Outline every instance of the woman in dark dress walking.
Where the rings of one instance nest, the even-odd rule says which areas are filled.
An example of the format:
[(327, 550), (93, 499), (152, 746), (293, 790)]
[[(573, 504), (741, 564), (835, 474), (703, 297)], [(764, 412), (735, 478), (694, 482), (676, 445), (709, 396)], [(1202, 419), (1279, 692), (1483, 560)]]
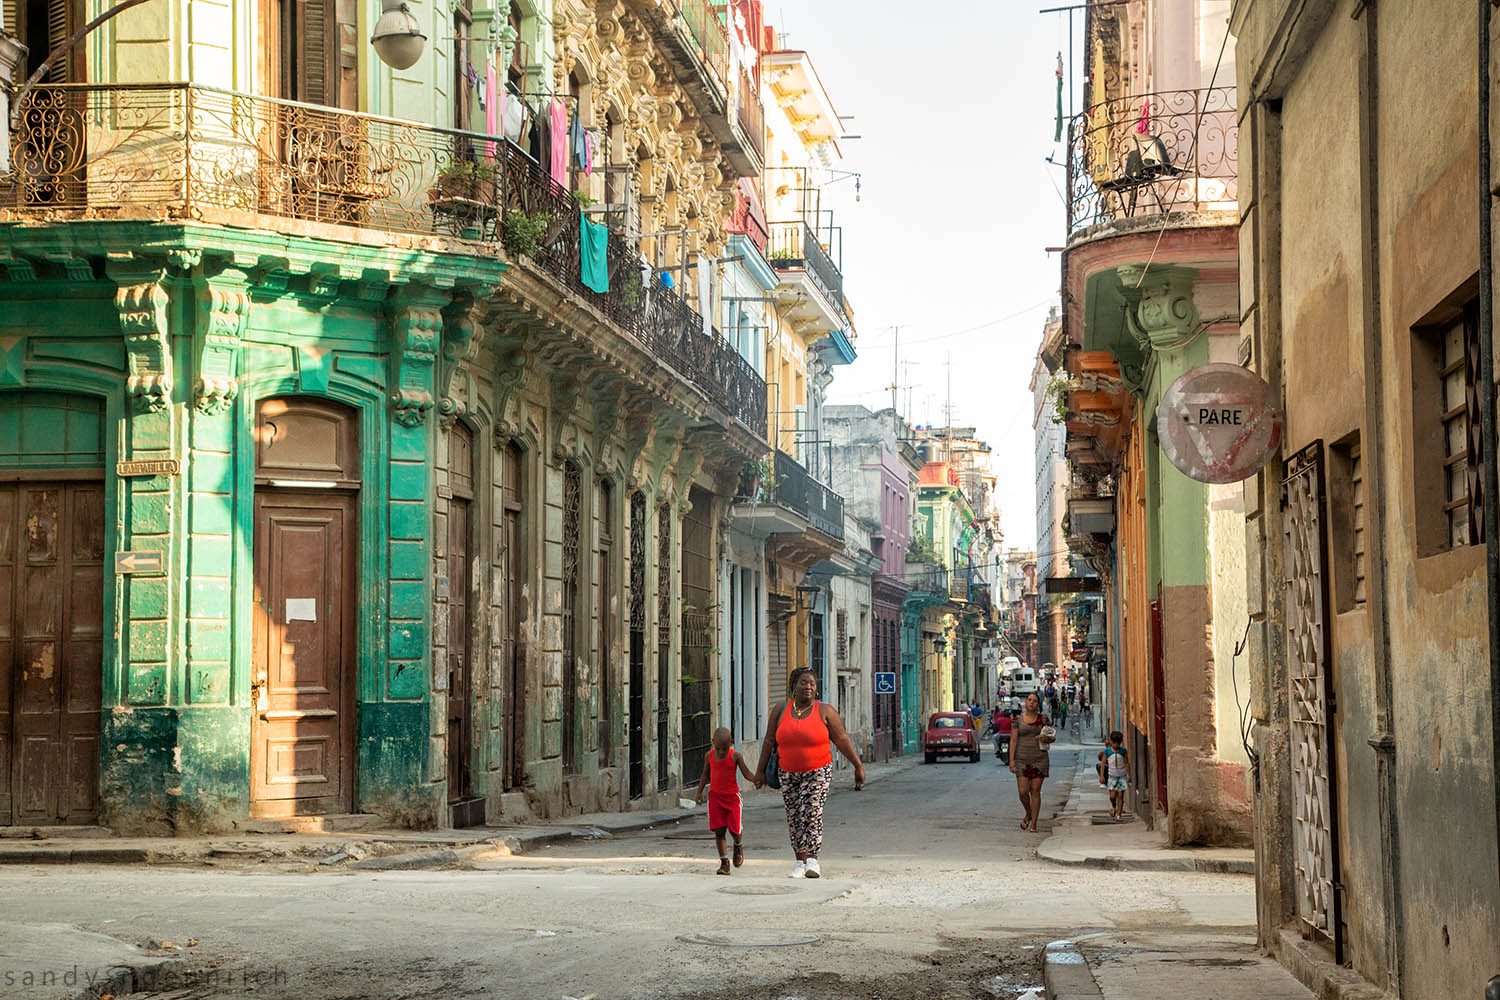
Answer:
[(1042, 785), (1049, 773), (1048, 747), (1053, 740), (1044, 736), (1044, 731), (1049, 729), (1049, 721), (1042, 711), (1040, 697), (1034, 691), (1027, 698), (1020, 716), (1014, 720), (1009, 768), (1017, 777), (1018, 796), (1025, 810), (1025, 816), (1019, 825), (1021, 829), (1037, 833), (1037, 821), (1040, 810)]

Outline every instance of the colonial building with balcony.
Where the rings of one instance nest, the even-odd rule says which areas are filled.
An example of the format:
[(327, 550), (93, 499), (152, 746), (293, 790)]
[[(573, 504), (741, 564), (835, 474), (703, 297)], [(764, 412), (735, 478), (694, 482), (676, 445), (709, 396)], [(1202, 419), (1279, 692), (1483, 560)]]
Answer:
[[(687, 275), (727, 256), (734, 187), (759, 166), (732, 138), (741, 125), (719, 57), (728, 11), (711, 4), (693, 14), (661, 0), (563, 0), (418, 8), (428, 47), (409, 70), (388, 70), (329, 7), (320, 32), (292, 30), (291, 10), (269, 0), (226, 21), (185, 0), (170, 21), (133, 10), (106, 24), (59, 74), (20, 98), (9, 139), (14, 172), (0, 180), (0, 329), (9, 359), (0, 389), (0, 435), (16, 443), (0, 457), (0, 504), (34, 548), (1, 556), (16, 594), (41, 595), (54, 609), (26, 627), (50, 648), (57, 675), (1, 823), (103, 822), (122, 831), (276, 828), (334, 815), (428, 827), (654, 805), (695, 780), (715, 717), (715, 617), (721, 533), (743, 464), (767, 453), (766, 381), (715, 325), (711, 296), (681, 295)], [(19, 645), (0, 668), (23, 683), (36, 669)], [(47, 26), (21, 25), (24, 38), (47, 39)], [(0, 731), (10, 757), (24, 734)]]
[(872, 672), (894, 675), (895, 687), (887, 693), (871, 688), (870, 714), (871, 754), (879, 761), (903, 753), (908, 723), (918, 713), (914, 689), (903, 683), (901, 643), (903, 606), (910, 587), (906, 579), (907, 555), (920, 462), (913, 446), (911, 428), (892, 408), (874, 412), (858, 405), (837, 405), (824, 409), (824, 429), (830, 439), (834, 478), (847, 492), (846, 509), (868, 527), (872, 552), (878, 561), (871, 583)]
[[(1163, 393), (1180, 374), (1209, 361), (1235, 361), (1238, 352), (1236, 171), (1238, 144), (1232, 69), (1180, 28), (1184, 4), (1136, 0), (1086, 11), (1087, 79), (1083, 110), (1069, 125), (1067, 226), (1061, 323), (1044, 342), (1043, 358), (1053, 373), (1048, 402), (1066, 427), (1068, 545), (1090, 565), (1103, 587), (1120, 637), (1111, 657), (1125, 697), (1113, 726), (1124, 731), (1131, 754), (1133, 806), (1150, 822), (1163, 825), (1172, 843), (1248, 843), (1250, 828), (1249, 760), (1234, 730), (1234, 683), (1249, 684), (1232, 655), (1245, 618), (1242, 541), (1244, 506), (1240, 486), (1210, 487), (1182, 476), (1160, 453), (1153, 419)], [(1190, 5), (1205, 19), (1223, 11), (1215, 0)]]

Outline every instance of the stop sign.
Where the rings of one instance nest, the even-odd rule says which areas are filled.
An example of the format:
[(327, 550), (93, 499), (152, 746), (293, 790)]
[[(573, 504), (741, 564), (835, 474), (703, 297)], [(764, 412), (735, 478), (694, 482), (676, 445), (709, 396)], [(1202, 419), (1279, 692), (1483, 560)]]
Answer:
[(1233, 364), (1212, 362), (1189, 370), (1174, 381), (1160, 400), (1157, 412), (1158, 434), (1163, 452), (1177, 469), (1199, 482), (1222, 484), (1241, 481), (1257, 472), (1279, 448), (1282, 436), (1282, 420), (1269, 386), (1252, 371)]

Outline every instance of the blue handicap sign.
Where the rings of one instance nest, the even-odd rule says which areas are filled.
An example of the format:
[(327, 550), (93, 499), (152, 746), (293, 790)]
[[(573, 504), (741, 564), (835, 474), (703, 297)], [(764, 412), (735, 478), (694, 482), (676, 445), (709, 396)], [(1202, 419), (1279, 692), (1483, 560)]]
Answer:
[(892, 672), (874, 672), (874, 694), (894, 694), (896, 690), (896, 674)]

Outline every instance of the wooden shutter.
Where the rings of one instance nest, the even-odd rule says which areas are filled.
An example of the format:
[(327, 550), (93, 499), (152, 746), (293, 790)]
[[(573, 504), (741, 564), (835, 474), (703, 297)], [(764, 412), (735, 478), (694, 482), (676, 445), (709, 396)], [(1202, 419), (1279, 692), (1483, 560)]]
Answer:
[[(83, 25), (81, 0), (47, 0), (47, 37), (48, 53), (29, 52), (30, 63), (35, 66)], [(50, 83), (63, 83), (82, 82), (84, 78), (85, 50), (81, 43), (49, 69), (46, 81)]]
[(18, 0), (0, 0), (0, 28), (14, 36), (22, 37), (22, 30), (19, 19), (20, 13)]
[(294, 68), (293, 99), (314, 104), (328, 104), (329, 63), (328, 54), (330, 50), (329, 21), (327, 14), (327, 0), (302, 0), (296, 7), (301, 30), (300, 38), (293, 41), (297, 49)]

